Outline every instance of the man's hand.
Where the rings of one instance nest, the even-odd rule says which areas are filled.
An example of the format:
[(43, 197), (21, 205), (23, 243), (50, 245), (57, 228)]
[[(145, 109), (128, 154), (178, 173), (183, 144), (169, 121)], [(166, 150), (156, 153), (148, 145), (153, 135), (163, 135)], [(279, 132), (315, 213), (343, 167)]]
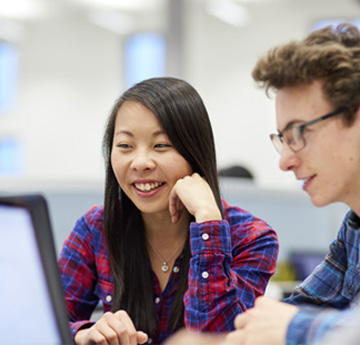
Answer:
[(235, 320), (235, 324), (236, 330), (228, 334), (226, 338), (227, 341), (235, 345), (286, 345), (286, 335), (288, 326), (291, 320), (298, 310), (297, 307), (278, 301), (268, 297), (258, 297), (255, 302), (255, 306), (243, 313), (238, 315)]

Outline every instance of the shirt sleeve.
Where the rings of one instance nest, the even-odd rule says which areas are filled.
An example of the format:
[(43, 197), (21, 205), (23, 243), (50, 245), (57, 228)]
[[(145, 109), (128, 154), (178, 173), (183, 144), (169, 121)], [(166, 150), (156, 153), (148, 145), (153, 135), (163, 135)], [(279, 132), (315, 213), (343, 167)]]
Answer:
[(73, 230), (65, 241), (59, 257), (58, 263), (60, 270), (60, 275), (64, 293), (68, 313), (70, 320), (70, 330), (73, 337), (80, 328), (86, 326), (89, 322), (90, 317), (98, 302), (98, 298), (93, 293), (95, 287), (94, 285), (96, 281), (95, 277), (94, 256), (91, 246), (91, 237), (84, 215), (76, 224)]
[(185, 312), (185, 326), (196, 331), (213, 332), (226, 332), (234, 329), (233, 323), (237, 314), (252, 306), (256, 297), (263, 294), (269, 278), (274, 273), (278, 250), (278, 244), (275, 232), (265, 223), (248, 214), (244, 217), (240, 217), (230, 226), (227, 220), (198, 223), (192, 223), (190, 227), (190, 241), (192, 256), (190, 263), (188, 289), (184, 296)]
[(346, 246), (347, 239), (346, 238), (346, 228), (344, 223), (336, 238), (330, 245), (330, 252), (324, 259), (304, 281), (300, 285), (296, 287), (294, 291), (290, 297), (284, 300), (284, 302), (298, 306), (307, 305), (319, 306), (340, 309), (344, 309), (350, 305), (357, 291), (354, 287), (357, 285), (356, 277), (359, 277), (357, 263), (352, 263), (349, 257), (350, 253), (347, 253)]
[(355, 302), (360, 280), (358, 265), (358, 250), (354, 243), (358, 243), (358, 231), (351, 230), (348, 225), (348, 215), (344, 220), (337, 237), (330, 245), (330, 251), (323, 261), (313, 272), (309, 277), (296, 288), (291, 296), (283, 301), (297, 306), (301, 309), (293, 318), (288, 328), (286, 345), (305, 344), (317, 344), (326, 334), (340, 326), (349, 318), (353, 311), (351, 307)]
[(347, 320), (351, 319), (351, 315), (355, 312), (351, 309), (340, 311), (331, 308), (309, 307), (302, 307), (295, 315), (291, 321), (288, 328), (286, 338), (286, 345), (318, 345), (322, 344), (325, 337), (330, 335), (330, 331), (332, 332), (347, 325)]

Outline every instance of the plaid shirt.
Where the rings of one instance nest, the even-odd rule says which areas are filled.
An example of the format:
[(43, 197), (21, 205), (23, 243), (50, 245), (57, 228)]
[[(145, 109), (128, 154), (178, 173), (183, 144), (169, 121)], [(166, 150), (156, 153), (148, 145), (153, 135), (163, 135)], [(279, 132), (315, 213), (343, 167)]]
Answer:
[(356, 296), (360, 290), (360, 220), (354, 212), (349, 211), (344, 220), (337, 237), (330, 246), (330, 253), (326, 256), (324, 260), (304, 282), (296, 288), (293, 294), (289, 298), (283, 301), (302, 307), (294, 317), (288, 327), (286, 345), (309, 344), (317, 344), (324, 336), (328, 330), (343, 324), (352, 312), (349, 308), (354, 304)]
[[(230, 331), (234, 328), (233, 321), (237, 314), (252, 306), (256, 297), (263, 294), (269, 278), (274, 273), (278, 250), (277, 236), (273, 229), (263, 221), (242, 209), (230, 206), (223, 200), (223, 220), (190, 224), (190, 242), (192, 255), (189, 272), (189, 287), (184, 297), (185, 311), (185, 325), (197, 331), (218, 332)], [(58, 261), (61, 273), (61, 277), (70, 320), (70, 327), (73, 337), (80, 327), (89, 323), (89, 319), (99, 300), (103, 302), (104, 311), (110, 311), (113, 291), (113, 279), (109, 264), (103, 225), (103, 207), (94, 206), (78, 220), (73, 230), (65, 242)], [(182, 254), (176, 260), (167, 285), (164, 291), (161, 290), (157, 277), (153, 272), (153, 295), (159, 322), (158, 334), (151, 335), (151, 344), (161, 344), (172, 333), (166, 328), (181, 273), (179, 269)]]

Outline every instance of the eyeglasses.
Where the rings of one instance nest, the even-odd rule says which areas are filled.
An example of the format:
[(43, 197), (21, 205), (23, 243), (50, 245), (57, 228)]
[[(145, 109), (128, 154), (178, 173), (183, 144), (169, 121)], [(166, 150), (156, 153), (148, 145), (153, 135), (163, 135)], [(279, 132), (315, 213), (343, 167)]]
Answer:
[(334, 111), (324, 115), (320, 117), (305, 123), (299, 125), (289, 124), (283, 131), (276, 134), (271, 134), (270, 138), (275, 148), (281, 155), (282, 152), (283, 144), (284, 140), (293, 152), (297, 152), (301, 150), (306, 146), (306, 142), (304, 137), (305, 129), (310, 126), (325, 120), (329, 118), (344, 112), (345, 108), (341, 108)]

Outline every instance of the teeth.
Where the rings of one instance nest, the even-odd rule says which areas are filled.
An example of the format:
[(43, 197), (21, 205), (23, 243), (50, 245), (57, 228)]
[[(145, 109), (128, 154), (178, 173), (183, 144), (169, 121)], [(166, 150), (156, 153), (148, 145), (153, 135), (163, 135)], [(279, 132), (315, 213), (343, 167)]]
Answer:
[(159, 187), (163, 183), (156, 182), (154, 183), (144, 183), (146, 184), (140, 183), (136, 183), (135, 186), (136, 188), (144, 192), (147, 192), (155, 189)]
[(302, 185), (304, 186), (312, 177), (312, 176), (305, 179), (300, 180), (302, 181)]

